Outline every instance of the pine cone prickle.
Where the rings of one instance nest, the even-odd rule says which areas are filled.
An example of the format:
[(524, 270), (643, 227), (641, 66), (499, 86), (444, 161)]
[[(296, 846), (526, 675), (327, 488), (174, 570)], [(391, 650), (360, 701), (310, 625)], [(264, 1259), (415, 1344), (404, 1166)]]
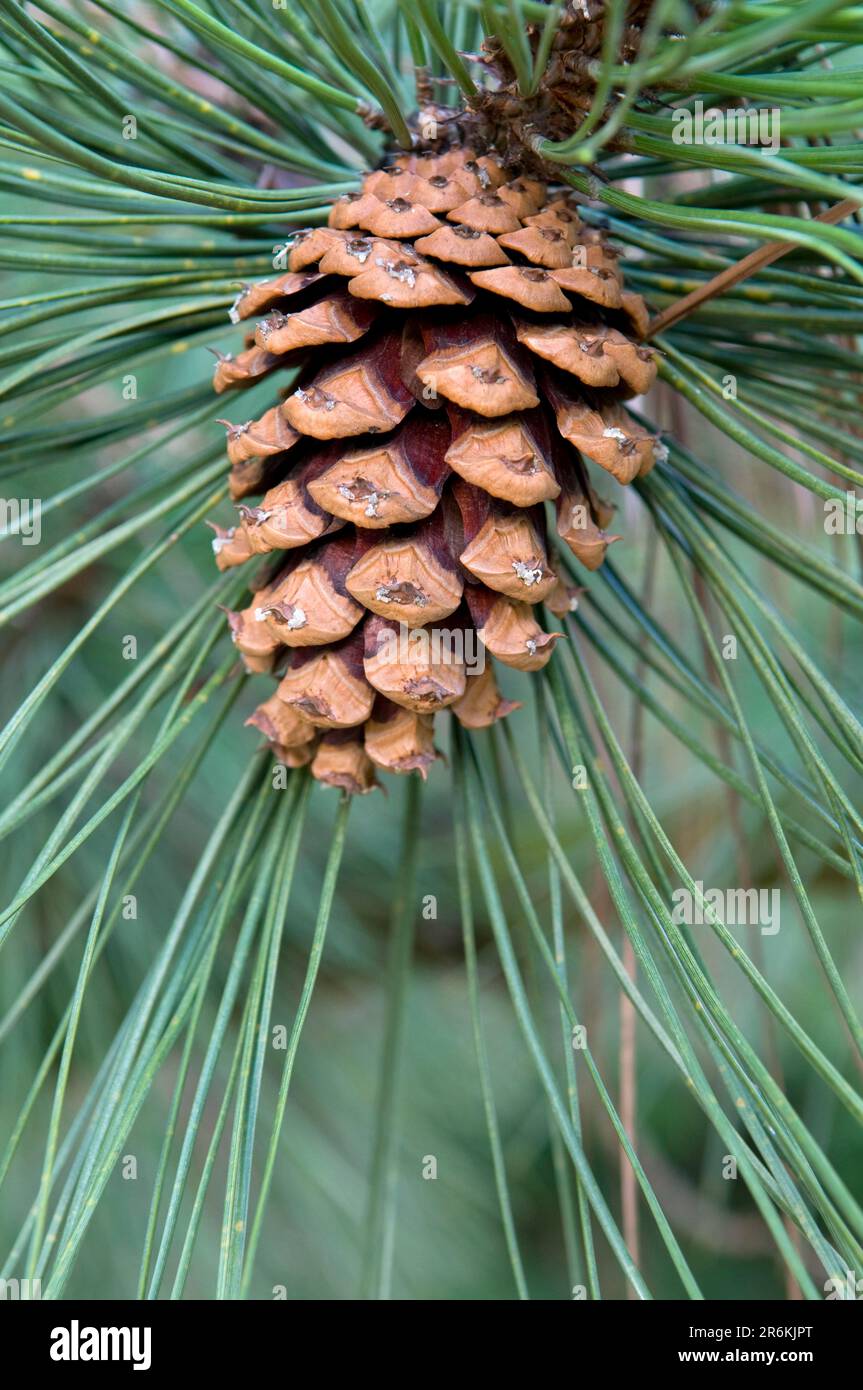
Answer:
[(425, 773), (435, 758), (433, 715), (447, 706), (467, 728), (486, 727), (518, 706), (499, 694), (493, 661), (530, 672), (545, 666), (560, 635), (539, 622), (540, 603), (560, 617), (573, 606), (573, 592), (556, 573), (545, 504), (556, 507), (556, 535), (589, 570), (603, 563), (612, 511), (592, 489), (585, 458), (625, 485), (650, 469), (663, 446), (630, 418), (622, 402), (647, 390), (657, 372), (652, 351), (641, 344), (648, 320), (643, 299), (625, 288), (616, 255), (602, 230), (584, 227), (572, 199), (461, 145), (440, 153), (399, 155), (332, 207), (328, 225), (294, 234), (284, 274), (244, 289), (231, 312), (233, 321), (259, 319), (242, 352), (217, 362), (215, 391), (250, 386), (278, 368), (300, 368), (295, 388), (257, 420), (227, 425), (230, 490), (240, 516), (231, 530), (216, 529), (214, 548), (220, 569), (250, 563), (252, 601), (228, 620), (247, 670), (277, 674), (280, 684), (249, 720), (266, 735), (279, 759), (356, 794), (377, 786), (376, 770)]

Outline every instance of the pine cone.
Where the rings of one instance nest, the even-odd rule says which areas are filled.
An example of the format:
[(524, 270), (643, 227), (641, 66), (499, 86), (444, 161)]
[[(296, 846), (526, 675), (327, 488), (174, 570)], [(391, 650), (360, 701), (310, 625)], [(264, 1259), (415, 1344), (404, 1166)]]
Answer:
[(231, 495), (239, 504), (237, 526), (217, 533), (213, 545), (221, 569), (269, 556), (263, 575), (255, 565), (250, 606), (229, 616), (233, 638), (249, 671), (278, 673), (279, 687), (249, 721), (264, 732), (280, 758), (352, 793), (376, 786), (375, 768), (425, 774), (434, 757), (433, 715), (446, 706), (468, 728), (488, 726), (517, 706), (500, 696), (489, 657), (524, 671), (545, 666), (561, 633), (545, 631), (537, 617), (541, 601), (560, 616), (572, 606), (572, 593), (557, 574), (547, 532), (545, 503), (556, 503), (557, 535), (589, 570), (604, 560), (611, 510), (591, 488), (582, 455), (627, 484), (653, 466), (658, 442), (630, 419), (621, 402), (648, 389), (656, 370), (652, 352), (638, 343), (647, 328), (644, 301), (625, 290), (614, 250), (601, 231), (585, 228), (570, 197), (553, 196), (539, 180), (511, 176), (495, 159), (459, 146), (441, 154), (399, 156), (334, 205), (327, 225), (294, 235), (286, 273), (243, 290), (231, 312), (234, 322), (262, 315), (241, 353), (218, 361), (215, 390), (248, 386), (278, 368), (301, 366), (296, 388), (258, 420), (227, 426)]

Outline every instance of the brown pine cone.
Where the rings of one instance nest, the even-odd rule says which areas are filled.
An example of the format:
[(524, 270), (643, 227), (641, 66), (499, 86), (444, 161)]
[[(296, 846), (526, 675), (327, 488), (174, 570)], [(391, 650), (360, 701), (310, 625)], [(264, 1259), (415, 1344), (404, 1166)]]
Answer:
[(545, 631), (536, 618), (540, 602), (562, 615), (573, 602), (549, 549), (545, 503), (556, 503), (557, 535), (590, 570), (605, 558), (611, 510), (591, 488), (582, 455), (626, 484), (652, 467), (659, 445), (626, 414), (622, 401), (649, 388), (656, 370), (652, 352), (639, 344), (648, 318), (642, 298), (625, 289), (615, 253), (601, 232), (583, 227), (573, 201), (531, 178), (511, 176), (496, 159), (459, 146), (438, 154), (398, 156), (333, 206), (328, 225), (294, 235), (285, 274), (243, 290), (231, 314), (235, 322), (262, 315), (241, 353), (218, 361), (214, 385), (219, 392), (252, 384), (279, 367), (301, 367), (296, 389), (257, 420), (227, 427), (231, 494), (239, 505), (237, 526), (217, 533), (213, 545), (221, 569), (271, 556), (264, 578), (255, 563), (252, 602), (229, 618), (234, 641), (249, 671), (278, 673), (279, 687), (249, 721), (264, 732), (280, 758), (294, 766), (309, 763), (316, 778), (358, 793), (376, 786), (375, 768), (425, 774), (436, 753), (431, 729), (435, 712), (448, 706), (466, 727), (482, 728), (516, 708), (500, 696), (489, 657), (521, 670), (537, 670), (548, 662), (559, 633)]

